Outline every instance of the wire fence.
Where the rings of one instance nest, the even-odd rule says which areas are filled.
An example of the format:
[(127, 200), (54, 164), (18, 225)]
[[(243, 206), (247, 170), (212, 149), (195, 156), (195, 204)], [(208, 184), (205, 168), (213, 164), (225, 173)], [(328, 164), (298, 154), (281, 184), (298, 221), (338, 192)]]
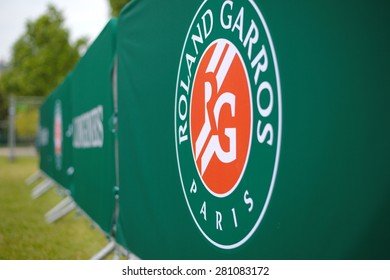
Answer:
[(34, 148), (36, 140), (36, 135), (38, 130), (39, 118), (39, 108), (44, 99), (43, 97), (31, 96), (15, 96), (11, 95), (9, 98), (8, 117), (7, 119), (0, 122), (0, 147), (2, 147), (2, 154), (7, 153), (10, 160), (14, 160), (16, 156), (23, 154), (26, 150), (28, 155), (32, 155), (35, 153)]

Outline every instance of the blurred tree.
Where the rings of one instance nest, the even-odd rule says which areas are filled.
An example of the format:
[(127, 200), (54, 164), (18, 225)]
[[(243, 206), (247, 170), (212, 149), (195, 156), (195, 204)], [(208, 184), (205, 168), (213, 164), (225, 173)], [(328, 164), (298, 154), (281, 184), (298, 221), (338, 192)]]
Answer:
[(73, 45), (69, 41), (69, 32), (64, 26), (64, 18), (61, 11), (57, 10), (54, 5), (48, 5), (47, 11), (35, 21), (27, 21), (25, 33), (19, 38), (13, 46), (11, 60), (6, 70), (0, 75), (3, 91), (9, 94), (32, 96), (46, 96), (61, 82), (66, 75), (76, 64), (80, 56), (79, 52), (87, 43), (87, 38), (80, 38)]
[(4, 85), (2, 81), (1, 76), (2, 75), (0, 72), (0, 122), (6, 119), (8, 115), (8, 103), (7, 96), (4, 89)]
[(32, 137), (36, 135), (39, 116), (38, 108), (34, 107), (31, 107), (25, 106), (21, 108), (19, 108), (17, 115), (16, 113), (15, 125), (16, 133), (18, 137)]
[(109, 1), (111, 8), (111, 12), (112, 16), (117, 17), (119, 14), (121, 10), (127, 3), (131, 1), (132, 0), (109, 0)]

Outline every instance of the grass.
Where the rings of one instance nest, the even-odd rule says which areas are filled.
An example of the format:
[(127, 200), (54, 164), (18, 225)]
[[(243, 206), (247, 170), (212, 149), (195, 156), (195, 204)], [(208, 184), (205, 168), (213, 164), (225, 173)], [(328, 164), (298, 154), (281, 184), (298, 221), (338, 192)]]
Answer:
[(44, 217), (45, 213), (63, 199), (54, 188), (35, 200), (31, 200), (31, 191), (35, 185), (27, 186), (24, 182), (27, 177), (36, 171), (38, 167), (37, 158), (19, 158), (14, 162), (10, 163), (6, 157), (0, 157), (0, 259), (7, 260), (27, 260), (31, 259), (40, 260), (64, 260), (69, 259), (76, 260), (89, 259), (108, 243), (105, 237), (97, 228), (92, 227), (90, 222), (86, 218), (75, 211), (70, 213), (58, 221), (52, 224), (46, 224)]

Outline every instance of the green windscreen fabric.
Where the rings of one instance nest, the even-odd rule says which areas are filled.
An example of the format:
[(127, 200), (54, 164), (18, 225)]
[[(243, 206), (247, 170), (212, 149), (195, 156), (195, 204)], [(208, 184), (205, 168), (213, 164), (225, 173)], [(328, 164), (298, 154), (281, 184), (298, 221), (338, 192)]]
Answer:
[(116, 35), (115, 37), (116, 20), (112, 18), (79, 62), (73, 72), (72, 85), (73, 144), (74, 178), (75, 191), (73, 197), (82, 210), (102, 228), (108, 234), (111, 229), (115, 202), (114, 198), (115, 174), (115, 157), (113, 126), (113, 118), (114, 112), (112, 86), (112, 70), (115, 51)]
[[(118, 242), (130, 249), (141, 258), (179, 258), (185, 256), (202, 257), (200, 252), (209, 250), (208, 245), (197, 232), (187, 208), (180, 185), (176, 161), (173, 119), (176, 76), (182, 45), (193, 14), (196, 12), (198, 1), (132, 1), (122, 12), (118, 20), (118, 40), (117, 44), (118, 62), (118, 127), (120, 190), (120, 213)], [(192, 253), (194, 244), (200, 247)]]
[(71, 195), (74, 193), (73, 175), (74, 171), (72, 153), (73, 153), (72, 142), (72, 112), (71, 87), (72, 73), (69, 73), (62, 83), (52, 92), (49, 98), (52, 105), (50, 109), (51, 110), (53, 133), (49, 143), (52, 143), (50, 150), (53, 156), (53, 168), (52, 179), (58, 183), (61, 186), (69, 190)]
[[(145, 259), (390, 259), (390, 226), (388, 222), (390, 189), (389, 166), (390, 121), (388, 75), (389, 56), (388, 15), (380, 4), (366, 1), (184, 1), (133, 0), (122, 12), (118, 21), (118, 124), (120, 191), (119, 243)], [(242, 154), (245, 161), (233, 163)], [(203, 131), (212, 137), (202, 139)], [(226, 130), (218, 130), (217, 124), (223, 125)], [(217, 90), (225, 90), (216, 97)], [(224, 78), (233, 82), (224, 84)], [(205, 146), (212, 141), (215, 145)]]
[(37, 145), (38, 143), (39, 159), (39, 166), (40, 170), (44, 172), (48, 177), (53, 177), (54, 167), (54, 155), (53, 150), (54, 144), (54, 138), (53, 134), (54, 130), (54, 107), (53, 98), (50, 96), (48, 96), (43, 103), (40, 108), (39, 115), (39, 127)]

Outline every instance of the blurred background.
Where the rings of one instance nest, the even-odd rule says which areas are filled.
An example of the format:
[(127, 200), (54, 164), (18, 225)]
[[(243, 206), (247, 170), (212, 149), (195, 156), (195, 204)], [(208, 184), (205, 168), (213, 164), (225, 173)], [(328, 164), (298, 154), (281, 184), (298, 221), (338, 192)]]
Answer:
[(88, 259), (106, 244), (106, 237), (87, 219), (76, 210), (57, 224), (46, 225), (44, 218), (45, 213), (60, 202), (63, 196), (57, 188), (53, 188), (38, 200), (31, 200), (31, 191), (34, 185), (26, 186), (25, 179), (38, 170), (38, 160), (35, 145), (38, 128), (39, 108), (44, 99), (58, 86), (99, 34), (110, 18), (118, 15), (120, 10), (130, 0), (33, 0), (15, 0), (11, 1), (0, 1), (0, 260), (11, 259), (15, 260), (26, 259)]
[(11, 161), (18, 155), (35, 155), (35, 137), (38, 127), (38, 109), (44, 98), (52, 92), (74, 66), (108, 21), (110, 17), (118, 15), (121, 9), (129, 0), (38, 0), (32, 1), (24, 0), (0, 1), (0, 156), (7, 156)]

